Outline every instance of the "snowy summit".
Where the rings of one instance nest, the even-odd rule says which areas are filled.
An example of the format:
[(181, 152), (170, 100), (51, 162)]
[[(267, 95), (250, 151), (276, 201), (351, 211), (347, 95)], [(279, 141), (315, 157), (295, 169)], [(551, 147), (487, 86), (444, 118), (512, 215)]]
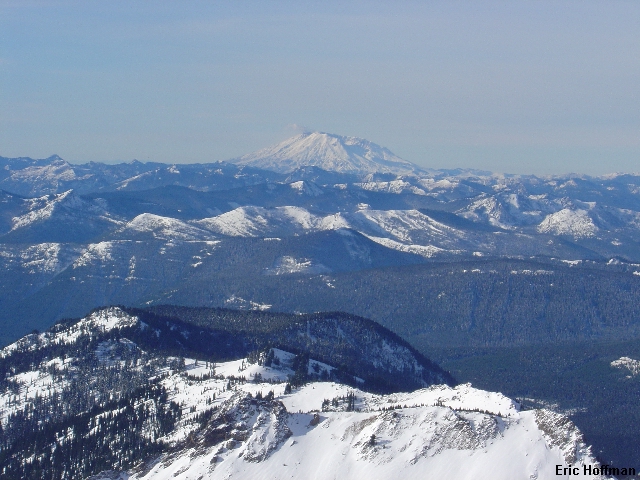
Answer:
[(364, 175), (374, 173), (408, 174), (420, 171), (419, 167), (412, 163), (402, 159), (387, 149), (362, 138), (343, 136), (321, 132), (299, 134), (274, 146), (268, 147), (232, 160), (233, 163), (284, 173), (288, 173), (305, 166), (314, 166), (329, 171)]

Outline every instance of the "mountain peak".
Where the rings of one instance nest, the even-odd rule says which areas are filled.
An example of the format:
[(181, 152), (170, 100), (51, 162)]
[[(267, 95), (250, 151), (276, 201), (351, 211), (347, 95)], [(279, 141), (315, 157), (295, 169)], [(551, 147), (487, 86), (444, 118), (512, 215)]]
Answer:
[(315, 166), (328, 171), (357, 174), (383, 173), (406, 174), (418, 172), (420, 168), (414, 164), (400, 158), (387, 149), (365, 139), (320, 132), (306, 132), (290, 138), (276, 145), (259, 150), (231, 161), (238, 164), (284, 173), (288, 173), (305, 166)]

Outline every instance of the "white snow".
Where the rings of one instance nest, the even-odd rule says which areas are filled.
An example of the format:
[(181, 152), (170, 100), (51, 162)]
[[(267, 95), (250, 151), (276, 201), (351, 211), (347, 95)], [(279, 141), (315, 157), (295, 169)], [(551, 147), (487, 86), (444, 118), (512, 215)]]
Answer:
[(304, 166), (315, 166), (328, 171), (362, 174), (381, 172), (401, 174), (419, 171), (417, 166), (396, 156), (389, 150), (366, 140), (354, 137), (348, 137), (320, 132), (304, 133), (286, 140), (279, 144), (242, 156), (232, 162), (279, 172), (287, 173)]
[(22, 251), (20, 255), (23, 267), (35, 272), (54, 273), (58, 273), (69, 265), (61, 257), (61, 244), (57, 243), (32, 244)]
[(194, 240), (211, 239), (212, 235), (207, 231), (174, 218), (161, 216), (148, 213), (144, 213), (137, 216), (118, 231), (121, 234), (129, 232), (148, 232), (152, 234), (154, 238), (182, 240)]
[(271, 304), (267, 304), (256, 302), (251, 300), (247, 300), (241, 297), (234, 294), (225, 300), (224, 305), (227, 308), (232, 308), (244, 310), (258, 310), (262, 311), (269, 310), (272, 306)]
[(311, 182), (302, 181), (299, 181), (288, 184), (292, 189), (297, 190), (300, 194), (304, 194), (310, 196), (318, 196), (323, 194), (322, 190), (316, 185)]
[(631, 374), (627, 377), (630, 378), (640, 375), (640, 361), (625, 356), (613, 361), (610, 365), (615, 368), (628, 370)]
[[(429, 258), (433, 257), (437, 254), (445, 251), (445, 250), (432, 245), (425, 245), (427, 246), (413, 244), (407, 245), (397, 241), (388, 238), (365, 235), (371, 240), (388, 248), (404, 252), (416, 254)], [(458, 253), (454, 251), (449, 251), (449, 253)]]
[[(242, 417), (251, 435), (247, 440), (228, 442), (206, 448), (190, 448), (158, 462), (148, 471), (132, 475), (131, 479), (192, 479), (199, 478), (222, 479), (272, 479), (276, 478), (355, 479), (365, 478), (386, 479), (406, 478), (477, 479), (511, 480), (521, 478), (552, 479), (569, 477), (555, 475), (555, 465), (597, 464), (575, 428), (566, 425), (559, 441), (550, 428), (561, 424), (564, 417), (545, 411), (519, 411), (515, 403), (502, 395), (478, 390), (466, 384), (455, 388), (440, 386), (411, 393), (384, 396), (369, 394), (340, 384), (315, 382), (284, 396), (281, 384), (241, 384), (228, 391), (198, 383), (196, 388), (206, 396), (217, 391), (215, 403), (222, 408), (229, 408), (243, 397), (239, 392), (264, 393), (271, 389), (287, 410), (286, 425), (280, 424), (274, 414)], [(320, 411), (322, 400), (345, 396), (350, 393), (356, 394), (356, 411)], [(241, 362), (229, 362), (216, 367), (216, 373), (226, 372), (237, 377)], [(183, 411), (195, 401), (193, 393), (181, 391), (182, 384), (175, 399), (184, 402)], [(268, 450), (257, 459), (251, 452), (268, 446)], [(586, 478), (580, 474), (570, 478)], [(256, 438), (257, 432), (266, 432)]]
[(197, 221), (193, 223), (211, 231), (225, 235), (248, 237), (272, 237), (300, 234), (316, 231), (343, 228), (348, 224), (340, 214), (331, 214), (323, 217), (312, 214), (307, 210), (301, 207), (291, 206), (286, 206), (269, 209), (263, 207), (247, 206), (238, 208), (217, 216)]
[[(577, 429), (562, 415), (546, 410), (521, 411), (517, 403), (501, 394), (477, 389), (468, 384), (452, 387), (437, 385), (411, 392), (382, 395), (368, 393), (352, 387), (331, 382), (312, 382), (285, 395), (285, 386), (295, 355), (274, 348), (274, 363), (269, 367), (241, 359), (216, 364), (196, 359), (184, 358), (184, 367), (164, 369), (159, 379), (168, 391), (170, 401), (177, 402), (182, 412), (175, 429), (163, 439), (179, 450), (159, 456), (148, 468), (123, 473), (122, 479), (268, 479), (283, 478), (350, 479), (373, 478), (382, 480), (399, 478), (484, 479), (500, 480), (569, 478), (555, 475), (555, 465), (598, 465)], [(59, 370), (72, 363), (73, 359), (54, 358), (41, 365), (8, 378), (19, 390), (0, 395), (0, 421), (4, 422), (18, 407), (62, 388), (44, 369), (56, 366)], [(135, 324), (139, 320), (113, 308), (94, 313), (67, 331), (27, 336), (21, 343), (22, 348), (49, 342), (68, 343), (99, 328), (107, 331)], [(213, 407), (232, 423), (233, 434), (226, 440), (209, 444), (199, 442), (197, 416)], [(120, 339), (100, 343), (96, 352), (101, 362), (119, 362), (115, 347), (138, 348), (131, 341)], [(261, 402), (246, 403), (247, 394), (264, 397), (272, 391), (275, 403)], [(309, 372), (334, 369), (330, 365), (311, 359)], [(345, 397), (355, 396), (353, 412), (346, 409)], [(189, 446), (182, 443), (191, 433), (197, 442)], [(620, 361), (624, 368), (637, 361), (623, 357)], [(14, 344), (2, 350), (3, 356), (18, 347)], [(324, 401), (330, 406), (322, 411)]]
[(352, 223), (364, 233), (377, 234), (405, 244), (414, 244), (427, 245), (431, 242), (447, 240), (451, 237), (462, 237), (464, 233), (434, 220), (426, 215), (416, 210), (380, 210), (362, 209), (352, 214)]
[[(355, 212), (347, 213), (340, 212), (323, 216), (316, 215), (301, 207), (289, 206), (270, 208), (250, 206), (240, 207), (218, 216), (196, 221), (192, 223), (215, 233), (232, 236), (274, 238), (330, 230), (339, 231), (347, 229), (356, 230), (372, 240), (389, 248), (430, 257), (440, 252), (447, 251), (456, 253), (472, 246), (466, 233), (438, 222), (417, 210), (375, 210), (364, 204), (360, 204)], [(291, 263), (285, 259), (284, 264)]]
[(136, 325), (139, 321), (137, 317), (127, 314), (117, 307), (108, 307), (92, 313), (70, 327), (61, 331), (54, 330), (36, 334), (30, 334), (11, 344), (0, 350), (0, 358), (4, 358), (16, 350), (35, 350), (44, 346), (52, 344), (70, 344), (75, 343), (78, 338), (82, 336), (91, 336), (91, 332), (108, 332), (115, 329), (119, 329), (129, 327)]
[(105, 262), (113, 260), (112, 254), (112, 250), (117, 242), (105, 241), (94, 244), (89, 244), (79, 257), (74, 261), (73, 266), (74, 269), (80, 267), (88, 265), (97, 262)]
[(538, 227), (538, 232), (543, 233), (548, 233), (556, 235), (571, 235), (577, 238), (590, 237), (594, 236), (599, 231), (586, 210), (579, 209), (573, 210), (566, 208), (549, 215), (542, 221)]
[(269, 226), (269, 212), (264, 207), (238, 207), (233, 210), (214, 217), (204, 219), (193, 223), (214, 232), (230, 236), (253, 237), (258, 237), (270, 231)]
[(397, 180), (382, 182), (371, 182), (355, 183), (354, 185), (368, 191), (391, 193), (399, 194), (405, 191), (418, 195), (426, 195), (426, 192), (422, 189), (413, 185), (410, 183), (401, 179), (395, 179)]
[(290, 256), (282, 256), (277, 259), (272, 267), (267, 268), (263, 271), (265, 275), (278, 275), (298, 273), (317, 274), (322, 274), (331, 272), (329, 268), (320, 263), (315, 263), (311, 260), (304, 258), (300, 259)]

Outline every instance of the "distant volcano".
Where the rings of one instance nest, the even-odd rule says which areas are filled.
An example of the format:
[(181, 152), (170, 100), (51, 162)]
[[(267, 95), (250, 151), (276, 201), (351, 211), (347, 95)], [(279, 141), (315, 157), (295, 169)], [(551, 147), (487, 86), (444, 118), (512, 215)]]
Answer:
[(328, 171), (357, 174), (382, 173), (405, 174), (414, 173), (420, 171), (420, 167), (397, 156), (387, 149), (367, 140), (355, 137), (349, 137), (320, 132), (299, 134), (274, 146), (268, 147), (232, 160), (233, 163), (284, 173), (288, 173), (304, 166), (315, 166)]

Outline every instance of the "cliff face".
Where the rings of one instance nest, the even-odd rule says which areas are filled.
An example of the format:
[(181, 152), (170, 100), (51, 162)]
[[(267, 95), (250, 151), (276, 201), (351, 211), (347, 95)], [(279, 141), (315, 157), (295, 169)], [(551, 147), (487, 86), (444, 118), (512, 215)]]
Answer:
[[(583, 442), (577, 429), (564, 417), (542, 410), (520, 412), (514, 403), (500, 395), (476, 390), (467, 385), (455, 388), (436, 387), (398, 396), (377, 396), (327, 383), (312, 383), (288, 395), (278, 395), (272, 400), (257, 399), (246, 393), (236, 393), (222, 403), (207, 425), (179, 445), (174, 452), (160, 457), (153, 463), (129, 472), (135, 479), (192, 478), (307, 478), (312, 474), (317, 479), (349, 478), (391, 479), (408, 476), (412, 478), (472, 479), (482, 478), (501, 479), (527, 478), (556, 479), (555, 465), (598, 465)], [(322, 396), (345, 397), (354, 394), (356, 410), (348, 411), (340, 407), (325, 411), (309, 408)]]

